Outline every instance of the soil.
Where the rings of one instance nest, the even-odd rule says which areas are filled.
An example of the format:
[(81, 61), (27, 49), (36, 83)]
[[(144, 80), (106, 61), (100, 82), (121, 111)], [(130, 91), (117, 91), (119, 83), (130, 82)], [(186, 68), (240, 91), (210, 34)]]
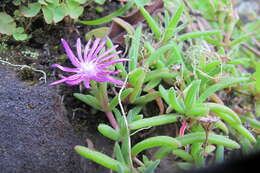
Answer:
[(74, 133), (72, 128), (64, 114), (62, 105), (58, 105), (57, 98), (59, 98), (55, 90), (46, 85), (30, 86), (25, 85), (25, 83), (18, 80), (14, 72), (1, 65), (0, 70), (1, 75), (0, 78), (0, 125), (0, 148), (1, 152), (0, 161), (1, 161), (0, 166), (1, 172), (9, 173), (24, 172), (28, 173), (41, 172), (62, 172), (66, 173), (81, 172), (79, 163), (79, 157), (73, 151), (74, 146), (82, 143), (76, 134)]
[[(93, 143), (95, 149), (106, 154), (111, 155), (113, 150), (113, 143), (109, 140), (98, 133), (97, 127), (100, 122), (107, 123), (105, 116), (101, 114), (94, 115), (90, 108), (73, 97), (71, 93), (80, 92), (78, 87), (68, 87), (64, 85), (52, 87), (47, 84), (57, 79), (56, 69), (51, 68), (51, 64), (56, 63), (62, 63), (68, 65), (69, 63), (64, 55), (64, 51), (59, 40), (63, 38), (72, 43), (79, 37), (83, 38), (84, 34), (89, 31), (92, 27), (76, 24), (62, 22), (57, 25), (47, 25), (40, 19), (32, 21), (30, 30), (31, 38), (26, 42), (22, 42), (18, 43), (9, 37), (0, 36), (0, 42), (6, 45), (0, 45), (0, 59), (16, 65), (26, 65), (45, 72), (47, 76), (47, 83), (38, 79), (44, 76), (42, 73), (26, 68), (22, 68), (4, 63), (0, 67), (0, 153), (0, 172), (8, 173), (44, 173), (48, 172), (53, 173), (93, 173), (108, 172), (109, 170), (84, 158), (80, 157), (73, 149), (75, 145), (86, 145), (87, 139)], [(118, 3), (113, 2), (109, 6), (106, 5), (103, 13), (97, 13), (93, 7), (86, 10), (89, 16), (88, 20), (103, 16), (118, 8)], [(31, 53), (37, 53), (37, 56), (32, 56)]]
[[(84, 140), (88, 138), (93, 142), (96, 149), (111, 155), (112, 147), (112, 143), (99, 134), (96, 130), (98, 122), (94, 122), (97, 118), (91, 115), (90, 121), (86, 122), (81, 121), (82, 125), (78, 124), (73, 127), (69, 122), (67, 116), (67, 112), (61, 101), (56, 89), (45, 84), (30, 86), (18, 79), (15, 72), (0, 65), (0, 112), (0, 150), (2, 154), (0, 157), (0, 169), (6, 173), (29, 173), (33, 172), (72, 173), (95, 173), (104, 172), (106, 169), (81, 157), (74, 152), (73, 147), (76, 145), (85, 145)], [(84, 114), (85, 118), (88, 115)]]

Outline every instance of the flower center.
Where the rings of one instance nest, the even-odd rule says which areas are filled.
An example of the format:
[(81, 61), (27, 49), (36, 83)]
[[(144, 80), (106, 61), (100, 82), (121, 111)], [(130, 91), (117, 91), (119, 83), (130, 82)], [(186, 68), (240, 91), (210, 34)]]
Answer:
[(81, 63), (81, 67), (80, 72), (81, 72), (85, 75), (92, 76), (90, 75), (95, 75), (96, 73), (96, 65), (94, 63), (90, 62), (83, 62), (85, 63)]

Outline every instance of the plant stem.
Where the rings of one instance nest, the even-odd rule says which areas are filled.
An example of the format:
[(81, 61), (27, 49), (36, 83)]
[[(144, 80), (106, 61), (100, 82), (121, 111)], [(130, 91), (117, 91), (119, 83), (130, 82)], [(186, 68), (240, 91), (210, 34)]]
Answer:
[(112, 112), (110, 111), (106, 111), (105, 114), (106, 112), (106, 117), (107, 117), (110, 123), (115, 130), (119, 130), (119, 127), (117, 122)]
[(184, 136), (185, 131), (187, 127), (187, 123), (186, 120), (183, 120), (182, 123), (182, 125), (180, 129), (179, 136)]
[(109, 108), (108, 109), (109, 101), (107, 93), (107, 83), (101, 83), (98, 88), (99, 98), (100, 101), (101, 99), (101, 106), (106, 115), (106, 116), (108, 119), (110, 123), (115, 130), (119, 130), (119, 127), (117, 122), (113, 114)]

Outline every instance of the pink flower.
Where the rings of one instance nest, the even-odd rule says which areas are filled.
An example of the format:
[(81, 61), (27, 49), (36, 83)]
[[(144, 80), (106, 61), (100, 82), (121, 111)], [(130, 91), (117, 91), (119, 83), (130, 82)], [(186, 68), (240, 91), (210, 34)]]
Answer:
[(83, 57), (82, 54), (82, 47), (80, 39), (78, 37), (76, 46), (77, 52), (78, 57), (75, 56), (71, 49), (66, 41), (62, 39), (62, 43), (68, 57), (75, 68), (64, 67), (58, 64), (53, 64), (52, 67), (56, 67), (63, 71), (68, 72), (75, 73), (69, 77), (61, 76), (62, 79), (54, 82), (49, 85), (55, 85), (64, 82), (69, 85), (76, 85), (83, 82), (85, 87), (88, 88), (90, 87), (90, 80), (94, 80), (98, 82), (109, 82), (120, 85), (124, 83), (121, 81), (113, 78), (110, 74), (116, 74), (120, 71), (109, 71), (108, 69), (111, 65), (122, 62), (127, 61), (129, 59), (122, 58), (113, 60), (114, 57), (121, 53), (121, 50), (111, 54), (111, 52), (115, 50), (118, 46), (116, 45), (100, 54), (101, 50), (105, 48), (106, 40), (104, 39), (97, 38), (91, 46), (91, 40), (89, 40), (84, 49)]

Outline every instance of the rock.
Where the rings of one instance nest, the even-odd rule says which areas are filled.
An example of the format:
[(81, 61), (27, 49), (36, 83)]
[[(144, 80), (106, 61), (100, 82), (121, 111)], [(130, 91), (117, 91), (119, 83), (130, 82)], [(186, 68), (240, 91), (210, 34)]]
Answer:
[(259, 20), (260, 8), (260, 1), (256, 0), (247, 0), (249, 1), (241, 0), (237, 0), (235, 4), (236, 9), (241, 19), (244, 23), (246, 23), (254, 21)]
[(62, 107), (57, 101), (58, 96), (55, 94), (55, 90), (46, 85), (31, 86), (27, 86), (22, 82), (17, 79), (14, 72), (0, 65), (0, 148), (0, 172), (7, 173), (78, 173), (82, 172), (80, 164), (82, 161), (79, 156), (75, 153), (73, 148), (75, 145), (82, 144), (79, 138), (75, 135), (71, 126), (67, 120)]

